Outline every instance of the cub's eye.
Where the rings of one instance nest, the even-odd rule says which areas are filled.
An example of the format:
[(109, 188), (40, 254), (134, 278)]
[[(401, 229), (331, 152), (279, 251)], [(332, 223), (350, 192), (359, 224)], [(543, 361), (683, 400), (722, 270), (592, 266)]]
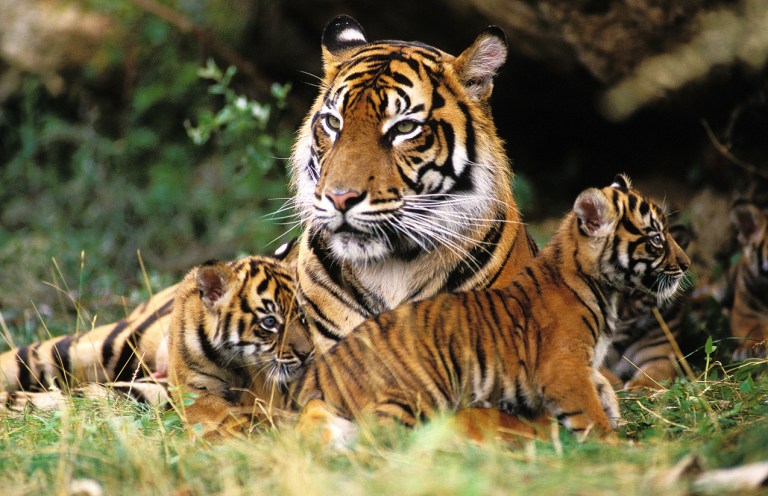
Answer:
[(277, 324), (277, 319), (271, 316), (267, 316), (260, 320), (259, 324), (262, 329), (270, 331), (274, 331)]
[(651, 244), (655, 247), (659, 248), (663, 246), (663, 239), (661, 235), (661, 234), (656, 233), (649, 236), (649, 240)]
[(325, 118), (325, 122), (328, 127), (335, 132), (339, 131), (341, 127), (341, 122), (339, 118), (332, 114), (328, 114)]
[(394, 131), (399, 134), (406, 134), (412, 132), (417, 127), (417, 123), (411, 120), (404, 120), (397, 123), (394, 127)]

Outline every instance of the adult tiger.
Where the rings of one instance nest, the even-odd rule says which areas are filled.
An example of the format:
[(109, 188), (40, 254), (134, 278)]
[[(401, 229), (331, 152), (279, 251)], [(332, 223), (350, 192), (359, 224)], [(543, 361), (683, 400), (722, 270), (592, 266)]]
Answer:
[(30, 392), (74, 388), (86, 383), (124, 381), (129, 381), (149, 376), (154, 371), (167, 369), (167, 350), (164, 343), (164, 336), (168, 328), (176, 285), (163, 290), (135, 309), (126, 317), (116, 322), (99, 326), (81, 334), (60, 336), (23, 346), (3, 353), (0, 357), (0, 392), (26, 391)]
[(619, 175), (611, 186), (602, 189), (590, 188), (581, 193), (549, 244), (506, 288), (439, 295), (433, 298), (401, 306), (365, 322), (310, 365), (294, 394), (295, 407), (304, 409), (303, 417), (339, 426), (338, 417), (349, 419), (369, 413), (412, 425), (441, 411), (471, 407), (502, 408), (533, 413), (546, 411), (576, 433), (592, 428), (608, 439), (614, 436), (609, 417), (619, 417), (615, 393), (599, 370), (618, 320), (618, 302), (636, 292), (651, 293), (662, 302), (674, 296), (691, 261), (669, 234), (664, 213), (654, 202), (632, 189), (627, 177)]
[[(293, 202), (304, 218), (304, 231), (297, 247), (288, 251), (286, 257), (298, 256), (298, 279), (302, 309), (310, 321), (316, 346), (321, 352), (363, 320), (406, 301), (424, 299), (441, 292), (505, 286), (537, 249), (521, 223), (511, 188), (512, 170), (491, 117), (489, 102), (494, 76), (507, 54), (503, 32), (491, 27), (457, 58), (418, 42), (386, 41), (368, 43), (358, 23), (342, 15), (328, 23), (322, 38), (324, 73), (321, 92), (301, 127), (292, 155)], [(134, 311), (127, 319), (103, 326), (78, 337), (62, 338), (61, 345), (8, 352), (0, 357), (8, 388), (46, 386), (57, 369), (69, 379), (81, 376), (72, 367), (102, 372), (84, 376), (86, 381), (140, 376), (163, 366), (163, 360), (139, 366), (138, 356), (147, 360), (156, 355), (174, 307), (171, 288)], [(89, 343), (86, 349), (71, 346), (80, 340)]]
[[(314, 351), (308, 333), (301, 322), (297, 311), (295, 286), (290, 266), (277, 260), (261, 257), (248, 257), (228, 263), (218, 262), (207, 263), (191, 270), (177, 289), (171, 321), (168, 347), (170, 354), (168, 374), (172, 393), (186, 423), (202, 425), (204, 434), (213, 435), (250, 426), (254, 418), (271, 420), (284, 406), (286, 386), (300, 374)], [(190, 396), (195, 400), (190, 404), (186, 401)]]
[(494, 26), (483, 31), (472, 45), (457, 57), (422, 43), (397, 41), (368, 42), (358, 22), (342, 15), (328, 23), (322, 37), (324, 74), (320, 93), (301, 128), (292, 155), (292, 184), (295, 189), (294, 202), (305, 223), (299, 249), (298, 276), (302, 309), (308, 318), (318, 352), (326, 350), (362, 321), (405, 302), (421, 300), (440, 293), (505, 286), (537, 250), (522, 224), (511, 189), (512, 171), (492, 119), (489, 103), (495, 73), (505, 61), (507, 50), (503, 32)]

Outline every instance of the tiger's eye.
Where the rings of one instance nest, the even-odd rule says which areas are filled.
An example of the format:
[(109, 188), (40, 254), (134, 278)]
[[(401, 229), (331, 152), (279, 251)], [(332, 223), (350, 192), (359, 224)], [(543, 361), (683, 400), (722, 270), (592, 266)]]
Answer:
[(650, 236), (649, 240), (652, 245), (656, 247), (661, 247), (662, 245), (662, 238), (660, 234), (655, 234), (651, 236)]
[(399, 121), (395, 126), (395, 130), (397, 133), (404, 134), (408, 133), (412, 131), (416, 128), (416, 122), (409, 120)]
[(326, 124), (327, 124), (329, 128), (335, 131), (339, 131), (341, 127), (341, 122), (339, 118), (333, 115), (327, 115), (326, 120)]
[(260, 325), (263, 329), (268, 330), (273, 330), (277, 323), (276, 317), (268, 316), (260, 320)]

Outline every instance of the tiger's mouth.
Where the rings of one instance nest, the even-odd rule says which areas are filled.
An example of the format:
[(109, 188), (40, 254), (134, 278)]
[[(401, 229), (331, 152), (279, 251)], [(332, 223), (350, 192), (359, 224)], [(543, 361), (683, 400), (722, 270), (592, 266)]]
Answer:
[(303, 363), (297, 359), (287, 359), (275, 357), (270, 363), (270, 367), (267, 373), (268, 380), (278, 386), (286, 386), (302, 376), (307, 367), (309, 361)]
[(646, 291), (651, 295), (656, 297), (658, 305), (662, 305), (674, 299), (684, 287), (685, 273), (679, 270), (673, 271), (666, 271), (656, 275), (653, 279), (653, 283), (646, 286)]

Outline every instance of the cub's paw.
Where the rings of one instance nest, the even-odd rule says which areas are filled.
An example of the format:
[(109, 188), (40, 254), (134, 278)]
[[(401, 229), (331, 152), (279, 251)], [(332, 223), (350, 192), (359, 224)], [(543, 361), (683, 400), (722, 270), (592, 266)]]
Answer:
[(354, 423), (335, 414), (326, 403), (318, 399), (313, 399), (308, 402), (303, 409), (296, 427), (297, 432), (306, 437), (318, 437), (323, 445), (341, 451), (347, 451), (357, 438), (357, 428)]
[(739, 361), (754, 358), (764, 358), (768, 357), (768, 339), (761, 342), (755, 342), (750, 340), (741, 343), (737, 349), (733, 353), (733, 361)]
[(620, 410), (616, 393), (609, 379), (598, 370), (595, 370), (593, 374), (593, 378), (600, 402), (604, 411), (610, 422), (611, 426), (615, 429), (618, 425), (620, 418)]

